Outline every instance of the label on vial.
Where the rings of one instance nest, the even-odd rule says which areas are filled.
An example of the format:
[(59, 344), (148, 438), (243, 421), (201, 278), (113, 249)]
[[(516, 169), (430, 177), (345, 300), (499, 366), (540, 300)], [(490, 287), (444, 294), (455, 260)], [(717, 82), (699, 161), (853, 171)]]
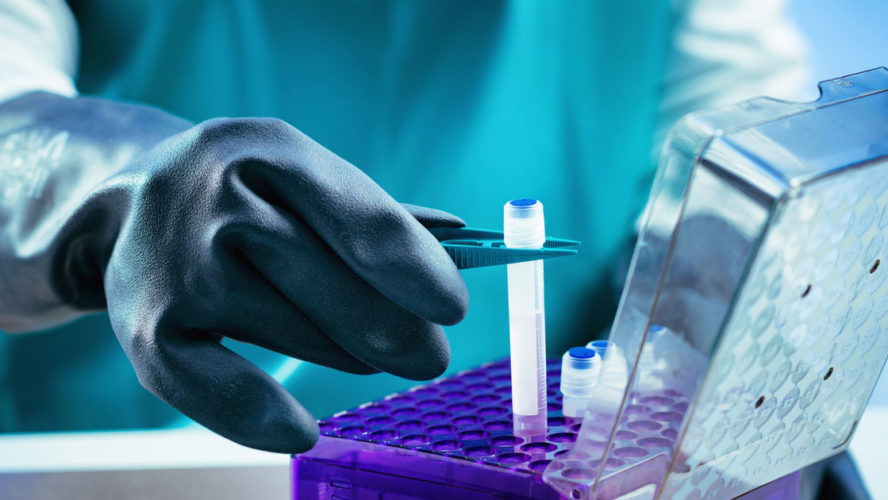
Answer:
[(545, 408), (546, 398), (545, 329), (541, 262), (527, 262), (508, 266), (510, 328), (510, 342), (513, 413), (521, 415), (537, 415)]

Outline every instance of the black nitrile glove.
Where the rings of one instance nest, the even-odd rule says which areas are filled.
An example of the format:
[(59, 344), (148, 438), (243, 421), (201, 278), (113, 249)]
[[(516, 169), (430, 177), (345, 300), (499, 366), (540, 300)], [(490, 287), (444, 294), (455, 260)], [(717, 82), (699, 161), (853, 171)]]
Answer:
[(71, 99), (36, 92), (0, 106), (0, 150), (15, 163), (0, 166), (0, 328), (9, 331), (30, 330), (63, 322), (89, 311), (107, 307), (116, 334), (144, 386), (183, 413), (221, 435), (247, 446), (278, 452), (300, 452), (312, 447), (319, 432), (314, 418), (271, 377), (220, 344), (222, 336), (254, 344), (301, 359), (354, 373), (384, 371), (411, 379), (431, 379), (444, 371), (449, 361), (449, 347), (439, 324), (454, 324), (463, 318), (469, 298), (460, 274), (441, 246), (418, 220), (430, 226), (462, 226), (461, 219), (436, 210), (399, 205), (363, 173), (284, 122), (268, 119), (216, 119), (196, 126), (151, 108), (87, 98)]

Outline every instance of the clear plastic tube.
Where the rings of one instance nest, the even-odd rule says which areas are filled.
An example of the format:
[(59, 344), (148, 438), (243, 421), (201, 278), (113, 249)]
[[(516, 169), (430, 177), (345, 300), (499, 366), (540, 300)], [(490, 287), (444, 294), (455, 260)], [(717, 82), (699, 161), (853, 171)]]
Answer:
[(563, 395), (563, 405), (562, 412), (565, 417), (583, 418), (587, 408), (595, 395), (602, 363), (600, 355), (593, 349), (585, 347), (575, 347), (570, 349), (563, 355), (560, 385), (560, 389)]
[[(512, 396), (514, 434), (524, 436), (544, 435), (547, 430), (547, 398), (543, 264), (542, 260), (507, 265), (509, 311)], [(507, 247), (520, 248), (541, 248), (545, 242), (545, 234), (542, 205), (538, 200), (522, 199), (508, 202), (504, 208), (504, 239)]]
[(596, 395), (587, 408), (598, 413), (600, 419), (615, 415), (622, 401), (629, 374), (627, 361), (622, 352), (614, 343), (607, 340), (598, 340), (587, 343), (586, 347), (595, 350), (603, 360), (596, 388)]

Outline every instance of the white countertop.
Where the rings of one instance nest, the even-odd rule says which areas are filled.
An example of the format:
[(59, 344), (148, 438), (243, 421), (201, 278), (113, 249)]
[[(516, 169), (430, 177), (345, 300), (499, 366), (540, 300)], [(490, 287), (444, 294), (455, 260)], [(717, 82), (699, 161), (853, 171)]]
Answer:
[(244, 448), (197, 426), (179, 429), (147, 431), (25, 434), (0, 436), (0, 495), (4, 500), (35, 499), (155, 499), (159, 498), (231, 500), (249, 498), (286, 499), (290, 496), (289, 456)]

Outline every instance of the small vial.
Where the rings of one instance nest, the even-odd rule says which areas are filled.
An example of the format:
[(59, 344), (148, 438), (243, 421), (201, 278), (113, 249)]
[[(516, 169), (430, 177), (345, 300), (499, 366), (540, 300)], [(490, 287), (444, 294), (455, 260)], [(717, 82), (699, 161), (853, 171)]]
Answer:
[(606, 340), (598, 340), (587, 343), (586, 347), (595, 351), (602, 359), (600, 373), (596, 387), (596, 396), (591, 402), (588, 408), (601, 414), (608, 415), (615, 413), (618, 409), (628, 382), (628, 368), (626, 359), (615, 344)]
[[(533, 436), (544, 435), (547, 430), (547, 385), (546, 376), (543, 265), (542, 260), (507, 265), (513, 417), (514, 434), (522, 436)], [(545, 242), (543, 206), (538, 200), (520, 199), (508, 202), (504, 207), (504, 241), (506, 246), (512, 248), (542, 248)]]
[(601, 371), (603, 383), (616, 386), (625, 386), (628, 380), (628, 369), (627, 362), (621, 351), (614, 343), (607, 340), (596, 340), (588, 343), (585, 347), (596, 351), (601, 358), (603, 365)]
[(601, 358), (595, 350), (584, 347), (575, 347), (570, 349), (563, 355), (560, 388), (563, 395), (563, 415), (567, 417), (581, 418), (595, 395), (602, 364)]

